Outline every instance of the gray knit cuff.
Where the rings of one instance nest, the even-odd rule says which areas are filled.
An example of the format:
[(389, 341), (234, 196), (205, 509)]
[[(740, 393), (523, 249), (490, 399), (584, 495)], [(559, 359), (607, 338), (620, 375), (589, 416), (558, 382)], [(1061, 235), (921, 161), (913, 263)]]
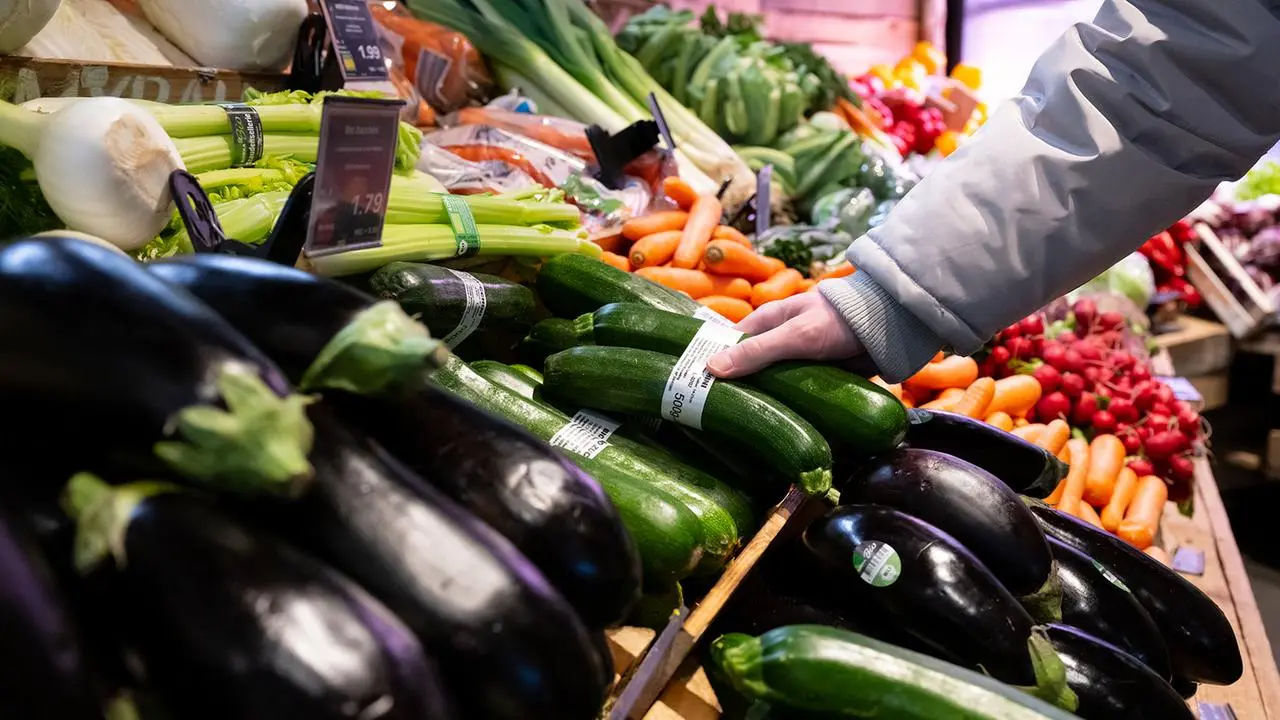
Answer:
[(928, 363), (944, 343), (932, 330), (911, 313), (865, 272), (859, 271), (849, 277), (822, 281), (818, 286), (819, 291), (843, 315), (878, 368), (883, 379), (891, 383), (901, 382)]

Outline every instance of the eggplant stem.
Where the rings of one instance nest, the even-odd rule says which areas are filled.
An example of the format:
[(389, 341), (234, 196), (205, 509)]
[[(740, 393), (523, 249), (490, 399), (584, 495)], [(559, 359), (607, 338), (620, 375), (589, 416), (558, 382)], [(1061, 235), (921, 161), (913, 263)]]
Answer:
[(1056, 561), (1051, 564), (1051, 571), (1043, 586), (1033, 593), (1019, 598), (1019, 601), (1037, 623), (1053, 623), (1060, 622), (1062, 617), (1062, 590), (1057, 571), (1058, 567)]
[(75, 474), (68, 482), (62, 494), (62, 504), (66, 512), (77, 523), (73, 549), (74, 565), (80, 571), (86, 574), (111, 555), (119, 567), (125, 564), (124, 538), (129, 522), (138, 503), (149, 496), (177, 490), (176, 486), (157, 482), (139, 482), (121, 486), (111, 486), (93, 474), (84, 472)]
[(299, 387), (308, 392), (336, 389), (363, 395), (375, 394), (396, 387), (404, 386), (421, 378), (424, 371), (440, 367), (450, 353), (441, 341), (432, 338), (424, 325), (411, 318), (394, 300), (383, 300), (371, 306), (360, 313), (328, 342), (302, 376)]
[(1043, 629), (1039, 627), (1033, 629), (1027, 643), (1030, 658), (1036, 683), (1034, 687), (1021, 689), (1047, 702), (1070, 712), (1074, 712), (1078, 708), (1079, 702), (1078, 697), (1067, 683), (1066, 666), (1053, 648)]
[(215, 384), (227, 409), (206, 405), (194, 405), (180, 410), (170, 422), (169, 432), (175, 439), (158, 442), (153, 448), (157, 457), (182, 474), (225, 490), (253, 494), (264, 492), (294, 497), (304, 490), (313, 472), (308, 457), (313, 441), (313, 429), (306, 415), (306, 408), (315, 399), (294, 393), (280, 398), (259, 376), (255, 368), (241, 363), (229, 362), (220, 369)]

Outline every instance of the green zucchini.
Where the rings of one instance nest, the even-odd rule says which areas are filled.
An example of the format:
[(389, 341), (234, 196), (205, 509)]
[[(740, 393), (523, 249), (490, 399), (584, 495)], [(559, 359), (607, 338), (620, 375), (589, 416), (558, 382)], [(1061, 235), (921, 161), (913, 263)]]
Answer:
[[(808, 494), (821, 494), (830, 489), (832, 457), (830, 447), (814, 427), (784, 405), (756, 390), (733, 382), (718, 381), (710, 385), (702, 415), (702, 427), (708, 435), (741, 446), (752, 447), (785, 477), (796, 483)], [(584, 346), (564, 351), (547, 358), (544, 390), (553, 397), (610, 412), (660, 417), (663, 393), (677, 358), (662, 353), (623, 347)]]
[(913, 720), (1070, 720), (1076, 717), (1017, 689), (970, 670), (844, 630), (818, 625), (793, 625), (775, 629), (757, 637), (736, 633), (721, 636), (711, 645), (712, 674), (726, 681), (739, 693), (756, 702), (754, 709), (767, 706), (768, 714), (751, 717), (861, 718), (876, 717)]
[(539, 371), (527, 365), (521, 364), (512, 364), (509, 368), (525, 376), (537, 385), (541, 385), (543, 381), (543, 376)]
[(478, 360), (470, 363), (471, 369), (482, 377), (526, 399), (532, 400), (540, 383), (533, 380), (528, 376), (515, 370), (514, 367), (496, 361), (486, 360)]
[(533, 325), (526, 336), (519, 344), (517, 354), (524, 362), (536, 367), (541, 367), (547, 356), (577, 345), (573, 321), (555, 317), (542, 320)]
[(483, 313), (471, 333), (452, 345), (455, 352), (463, 356), (486, 357), (508, 354), (533, 323), (536, 302), (531, 289), (493, 275), (455, 271), (431, 263), (393, 262), (374, 272), (368, 281), (369, 290), (379, 298), (395, 300), (408, 313), (419, 318), (427, 327), (433, 337), (446, 338), (458, 328), (467, 307), (467, 283), (462, 276), (469, 276), (479, 282), (485, 298)]
[(539, 273), (536, 289), (544, 304), (553, 314), (563, 317), (575, 317), (613, 302), (635, 302), (682, 314), (691, 314), (701, 306), (687, 296), (641, 277), (615, 268), (599, 260), (578, 254), (562, 254), (545, 261)]
[[(857, 375), (827, 364), (783, 361), (742, 379), (747, 383), (786, 405), (814, 426), (834, 445), (865, 457), (885, 452), (899, 445), (906, 433), (907, 416), (903, 405), (887, 391)], [(636, 348), (680, 356), (704, 321), (633, 303), (618, 303), (605, 306), (574, 321), (579, 343)]]

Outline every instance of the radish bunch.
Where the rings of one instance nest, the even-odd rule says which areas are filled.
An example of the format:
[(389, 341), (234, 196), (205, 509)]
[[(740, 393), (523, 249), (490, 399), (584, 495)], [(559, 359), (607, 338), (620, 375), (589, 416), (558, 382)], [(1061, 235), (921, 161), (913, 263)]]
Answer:
[(1147, 362), (1127, 349), (1125, 317), (1118, 312), (1099, 312), (1093, 300), (1083, 298), (1075, 302), (1066, 321), (1047, 324), (1042, 313), (1033, 314), (997, 334), (982, 367), (983, 374), (1001, 378), (1014, 373), (1032, 374), (1042, 387), (1041, 398), (1027, 420), (1044, 423), (1060, 417), (1076, 428), (1092, 435), (1110, 433), (1120, 438), (1129, 453), (1129, 466), (1139, 475), (1158, 475), (1171, 485), (1171, 499), (1180, 500), (1189, 496), (1194, 469), (1192, 458), (1205, 445), (1204, 425), (1198, 413), (1175, 396), (1171, 388), (1153, 377)]

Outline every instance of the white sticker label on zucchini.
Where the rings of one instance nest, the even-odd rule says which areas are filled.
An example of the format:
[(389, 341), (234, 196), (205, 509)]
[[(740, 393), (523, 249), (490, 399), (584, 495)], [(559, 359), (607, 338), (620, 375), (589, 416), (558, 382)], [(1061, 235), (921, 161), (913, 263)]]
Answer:
[(461, 280), (465, 295), (465, 305), (457, 326), (444, 337), (442, 341), (450, 350), (460, 344), (478, 328), (482, 320), (487, 307), (487, 299), (482, 282), (471, 274), (446, 268), (453, 274)]
[(743, 332), (710, 322), (704, 322), (677, 361), (667, 381), (662, 397), (661, 414), (663, 418), (694, 429), (702, 429), (701, 420), (708, 392), (716, 379), (706, 371), (706, 362), (713, 355), (736, 344), (742, 338)]
[(734, 323), (709, 307), (705, 306), (700, 306), (692, 315), (693, 318), (700, 319), (708, 323), (712, 323), (727, 327), (732, 327)]
[(869, 541), (859, 544), (854, 552), (852, 562), (862, 580), (874, 587), (887, 587), (895, 583), (901, 574), (901, 561), (899, 555), (891, 545), (878, 541)]
[(609, 418), (586, 411), (578, 411), (569, 422), (557, 431), (548, 442), (551, 446), (561, 448), (589, 459), (595, 458), (603, 449), (609, 445), (608, 440), (620, 425)]

